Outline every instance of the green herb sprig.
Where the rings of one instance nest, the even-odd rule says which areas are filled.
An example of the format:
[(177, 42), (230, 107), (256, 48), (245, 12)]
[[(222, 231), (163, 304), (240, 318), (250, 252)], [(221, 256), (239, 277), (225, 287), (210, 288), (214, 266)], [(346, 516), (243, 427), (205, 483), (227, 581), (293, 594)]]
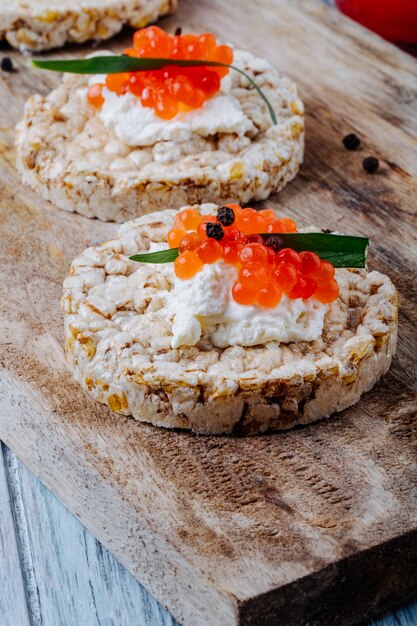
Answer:
[[(364, 268), (366, 264), (366, 256), (369, 239), (364, 237), (318, 233), (275, 233), (283, 240), (284, 246), (292, 249), (298, 252), (305, 251), (309, 251), (314, 252), (323, 260), (329, 261), (335, 268)], [(132, 261), (147, 263), (164, 263), (173, 262), (179, 255), (179, 251), (177, 247), (171, 249), (134, 255), (129, 257)], [(273, 233), (260, 235), (265, 239), (269, 238)]]
[(164, 58), (136, 58), (125, 55), (117, 56), (100, 56), (83, 59), (33, 60), (32, 65), (37, 68), (53, 71), (81, 74), (112, 74), (126, 72), (146, 71), (160, 69), (169, 65), (173, 65), (182, 67), (195, 66), (209, 66), (226, 67), (238, 72), (246, 78), (254, 89), (255, 89), (266, 104), (273, 124), (277, 124), (277, 118), (272, 106), (265, 94), (251, 77), (241, 69), (236, 66), (214, 61), (202, 60), (188, 60)]

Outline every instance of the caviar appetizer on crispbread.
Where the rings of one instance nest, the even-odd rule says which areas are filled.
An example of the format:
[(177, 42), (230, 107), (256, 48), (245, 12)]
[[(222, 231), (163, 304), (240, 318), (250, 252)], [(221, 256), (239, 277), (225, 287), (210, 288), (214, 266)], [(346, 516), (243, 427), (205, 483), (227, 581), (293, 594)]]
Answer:
[(121, 222), (154, 210), (208, 201), (223, 204), (234, 199), (242, 203), (264, 199), (271, 193), (279, 190), (296, 175), (303, 157), (304, 139), (303, 105), (291, 80), (281, 76), (268, 62), (249, 53), (220, 44), (212, 34), (192, 35), (169, 35), (156, 26), (135, 32), (132, 46), (121, 56), (103, 54), (86, 59), (36, 62), (37, 66), (66, 72), (60, 85), (46, 97), (35, 95), (27, 102), (23, 119), (17, 127), (18, 166), (23, 180), (58, 207), (92, 217)]
[(319, 420), (352, 405), (388, 370), (395, 349), (397, 332), (397, 293), (388, 276), (365, 270), (366, 238), (299, 230), (296, 223), (269, 210), (257, 212), (232, 203), (222, 207), (204, 204), (150, 214), (122, 225), (115, 239), (87, 250), (74, 261), (64, 284), (63, 303), (67, 360), (75, 377), (95, 398), (117, 412), (163, 427), (190, 429), (198, 433), (254, 434), (272, 429), (285, 429)]

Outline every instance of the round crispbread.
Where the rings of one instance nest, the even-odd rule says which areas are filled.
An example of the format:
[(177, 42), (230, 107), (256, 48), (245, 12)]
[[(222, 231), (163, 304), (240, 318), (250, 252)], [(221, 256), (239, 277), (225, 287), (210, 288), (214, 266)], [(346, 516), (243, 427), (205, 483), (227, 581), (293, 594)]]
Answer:
[(285, 344), (274, 342), (252, 347), (215, 348), (204, 335), (196, 346), (172, 349), (172, 321), (164, 308), (166, 294), (172, 286), (158, 265), (138, 263), (129, 260), (129, 255), (148, 249), (151, 242), (166, 241), (167, 230), (173, 225), (174, 211), (168, 210), (139, 218), (123, 225), (114, 239), (87, 250), (74, 261), (64, 284), (62, 303), (65, 321), (65, 346), (69, 366), (74, 376), (95, 399), (107, 405), (114, 411), (159, 426), (192, 430), (197, 433), (218, 434), (253, 434), (273, 429), (287, 429), (299, 424), (306, 424), (340, 411), (356, 402), (388, 369), (396, 346), (397, 326), (397, 293), (390, 279), (385, 275), (360, 269), (339, 269), (336, 274), (340, 289), (340, 297), (328, 307), (321, 336), (317, 341)]
[(23, 50), (38, 51), (62, 46), (68, 42), (82, 43), (88, 40), (103, 40), (111, 37), (120, 31), (124, 25), (141, 28), (154, 21), (160, 16), (175, 11), (178, 0), (62, 0), (58, 2), (51, 0), (0, 0), (0, 39), (6, 39), (11, 46)]
[(179, 143), (160, 141), (151, 146), (131, 147), (106, 128), (96, 111), (88, 104), (85, 91), (88, 83), (87, 76), (65, 75), (61, 84), (46, 97), (35, 95), (26, 104), (24, 117), (17, 127), (17, 162), (23, 181), (39, 192), (43, 197), (62, 209), (107, 221), (123, 222), (149, 212), (168, 207), (179, 208), (185, 204), (208, 202), (223, 204), (232, 200), (242, 203), (264, 199), (281, 188), (296, 175), (303, 157), (304, 141), (304, 110), (295, 85), (287, 78), (283, 78), (265, 61), (245, 52), (235, 51), (234, 63), (253, 77), (271, 102), (277, 117), (277, 124), (272, 123), (266, 104), (241, 74), (231, 71), (231, 94), (238, 100), (245, 114), (253, 122), (253, 130), (243, 135), (220, 133), (206, 137), (195, 134), (190, 140)]

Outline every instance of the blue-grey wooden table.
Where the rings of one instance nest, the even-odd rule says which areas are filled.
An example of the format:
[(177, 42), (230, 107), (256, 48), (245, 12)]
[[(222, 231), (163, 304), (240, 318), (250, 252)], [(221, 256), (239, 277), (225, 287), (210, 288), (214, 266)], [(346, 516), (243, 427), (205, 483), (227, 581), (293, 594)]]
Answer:
[[(7, 447), (0, 443), (0, 626), (175, 626), (176, 622), (83, 526), (39, 480), (34, 477)], [(373, 626), (417, 626), (417, 603), (373, 622)]]

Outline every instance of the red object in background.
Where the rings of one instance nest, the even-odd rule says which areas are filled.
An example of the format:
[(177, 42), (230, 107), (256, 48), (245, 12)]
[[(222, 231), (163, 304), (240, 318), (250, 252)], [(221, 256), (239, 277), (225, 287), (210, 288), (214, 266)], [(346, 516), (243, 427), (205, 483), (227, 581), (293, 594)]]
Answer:
[(417, 45), (417, 0), (336, 0), (337, 6), (343, 13), (392, 42), (399, 44)]

